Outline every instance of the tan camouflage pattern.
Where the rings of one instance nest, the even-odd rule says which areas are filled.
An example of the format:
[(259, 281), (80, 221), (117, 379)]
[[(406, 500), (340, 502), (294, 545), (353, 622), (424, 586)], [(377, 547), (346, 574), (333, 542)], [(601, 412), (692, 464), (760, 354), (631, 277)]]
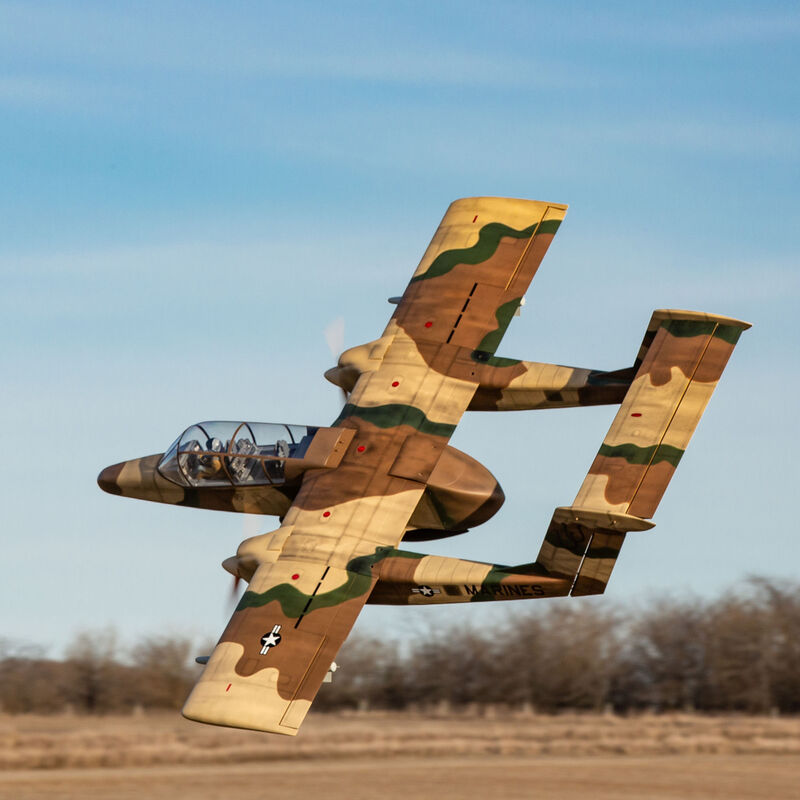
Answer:
[[(300, 488), (303, 473), (308, 469), (331, 468), (339, 463), (307, 456), (301, 459), (284, 458), (288, 482), (281, 485), (255, 485), (196, 487), (181, 486), (163, 477), (156, 468), (164, 454), (156, 454), (115, 464), (102, 470), (97, 482), (104, 491), (116, 495), (157, 502), (216, 510), (283, 517), (288, 511)], [(494, 476), (479, 462), (453, 447), (446, 446), (426, 481), (425, 490), (410, 518), (405, 536), (409, 541), (423, 541), (461, 533), (486, 521), (497, 512), (504, 502), (504, 495)], [(315, 442), (324, 432), (335, 430), (353, 437), (353, 429), (320, 429), (315, 436)]]
[[(658, 310), (653, 315), (637, 360), (637, 372), (606, 437), (574, 501), (571, 514), (555, 513), (537, 561), (554, 574), (577, 576), (572, 595), (599, 594), (605, 589), (627, 530), (635, 530), (636, 520), (652, 517), (702, 415), (742, 331), (750, 327), (748, 323), (725, 317), (690, 311)], [(590, 521), (591, 511), (604, 514), (616, 524)]]
[(395, 605), (399, 604), (418, 605), (540, 598), (568, 595), (573, 579), (549, 575), (545, 569), (536, 563), (513, 567), (475, 562), (455, 558), (418, 554), (384, 547), (373, 560), (373, 571), (378, 579), (367, 603)]
[[(460, 369), (462, 375), (476, 381), (478, 385), (467, 411), (499, 411), (545, 409), (621, 403), (636, 371), (631, 367), (610, 372), (552, 364), (495, 357), (484, 351), (471, 351), (467, 348), (459, 348), (449, 369)], [(345, 351), (340, 358), (338, 366), (327, 371), (324, 377), (347, 392), (352, 391), (359, 376), (373, 369), (378, 361), (373, 355), (382, 352), (384, 341), (380, 340)]]
[(495, 366), (481, 375), (481, 382), (468, 408), (471, 411), (504, 411), (561, 408), (621, 403), (627, 391), (635, 371), (631, 368), (609, 372), (544, 363), (521, 361), (504, 366)]
[[(634, 367), (608, 372), (500, 358), (494, 354), (565, 214), (567, 206), (506, 198), (468, 198), (452, 203), (380, 338), (346, 351), (326, 377), (350, 394), (333, 428), (352, 437), (337, 463), (298, 469), (296, 483), (257, 497), (252, 488), (224, 500), (229, 511), (255, 508), (281, 516), (280, 529), (245, 541), (223, 567), (250, 583), (182, 711), (186, 717), (203, 722), (295, 735), (337, 652), (365, 602), (410, 605), (518, 599), (597, 593), (605, 587), (626, 533), (653, 527), (644, 517), (652, 514), (745, 323), (693, 312), (655, 312)], [(502, 491), (488, 469), (447, 444), (465, 410), (511, 410), (621, 403), (621, 409), (573, 506), (556, 509), (536, 563), (510, 567), (398, 551), (399, 543), (456, 533), (491, 518), (503, 502)], [(109, 467), (99, 481), (108, 492), (216, 508), (224, 504), (161, 483), (152, 473), (158, 456)]]
[[(380, 340), (369, 348), (369, 369), (360, 369), (337, 425), (355, 430), (354, 438), (337, 469), (305, 472), (300, 490), (282, 523), (288, 531), (277, 559), (260, 565), (182, 713), (199, 721), (292, 734), (296, 732), (337, 651), (378, 580), (370, 562), (384, 548), (398, 545), (452, 434), (477, 389), (476, 371), (482, 363), (471, 355), (478, 349), (490, 359), (540, 262), (565, 211), (564, 206), (500, 198), (475, 198), (453, 202)], [(281, 642), (261, 654), (261, 638), (280, 625)]]
[(121, 496), (177, 505), (232, 512), (281, 516), (286, 514), (299, 487), (301, 476), (280, 486), (267, 485), (205, 488), (201, 487), (184, 487), (164, 478), (156, 469), (164, 454), (160, 453), (141, 458), (128, 460), (105, 468), (98, 478), (98, 484), (104, 491)]

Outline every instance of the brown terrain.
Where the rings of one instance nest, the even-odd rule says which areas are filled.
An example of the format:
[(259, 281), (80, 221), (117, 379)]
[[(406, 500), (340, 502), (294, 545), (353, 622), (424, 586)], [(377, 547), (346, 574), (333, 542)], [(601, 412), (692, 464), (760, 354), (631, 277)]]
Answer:
[(472, 713), (364, 713), (312, 714), (297, 739), (188, 723), (173, 712), (104, 716), (0, 716), (0, 798), (159, 798), (202, 800), (247, 795), (252, 797), (349, 799), (498, 796), (505, 798), (754, 798), (800, 799), (800, 718), (676, 714), (627, 716), (566, 714), (554, 716), (477, 711)]

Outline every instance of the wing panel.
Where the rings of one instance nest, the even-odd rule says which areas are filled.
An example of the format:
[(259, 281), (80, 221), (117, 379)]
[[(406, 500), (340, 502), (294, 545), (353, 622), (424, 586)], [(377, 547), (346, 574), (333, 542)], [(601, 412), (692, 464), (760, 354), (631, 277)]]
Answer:
[(695, 312), (655, 311), (638, 357), (638, 370), (603, 443), (571, 507), (556, 510), (536, 562), (552, 574), (576, 577), (572, 595), (602, 594), (611, 574), (627, 531), (646, 530), (653, 525), (644, 519), (653, 516), (739, 337), (750, 325), (733, 319)]
[[(496, 309), (502, 305), (505, 299), (505, 288), (477, 283), (463, 303), (452, 325), (451, 333), (446, 337), (446, 342), (465, 347), (475, 348), (475, 342), (482, 340), (486, 333), (496, 327)], [(457, 297), (454, 304), (457, 309)]]
[(466, 198), (455, 202), (450, 206), (392, 318), (414, 341), (449, 343), (493, 353), (536, 271), (566, 211), (566, 206), (532, 201), (501, 198)]
[(182, 713), (188, 718), (201, 722), (293, 734), (302, 721), (337, 652), (367, 599), (376, 581), (371, 575), (308, 562), (281, 559), (259, 566), (198, 682), (186, 702)]
[(641, 517), (652, 517), (701, 417), (742, 330), (750, 326), (737, 320), (692, 312), (658, 311), (653, 314), (659, 324), (630, 387), (574, 503), (578, 507), (607, 508)]

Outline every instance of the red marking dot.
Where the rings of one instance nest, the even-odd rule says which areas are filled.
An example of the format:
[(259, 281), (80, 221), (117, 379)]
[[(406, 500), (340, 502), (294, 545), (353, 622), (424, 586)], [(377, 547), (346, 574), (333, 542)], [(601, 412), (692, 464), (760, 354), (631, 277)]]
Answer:
[(641, 417), (642, 415), (642, 414), (638, 412), (635, 412), (630, 415), (633, 417)]
[(227, 686), (225, 691), (228, 692), (230, 689), (232, 685), (230, 682)]
[(392, 387), (396, 387), (399, 386), (399, 381), (393, 381), (391, 385)]
[(330, 511), (326, 511), (321, 515), (325, 518), (326, 518), (330, 517), (331, 513)]
[(474, 223), (477, 219), (478, 215), (476, 214), (473, 219), (472, 222)]
[(427, 321), (426, 323), (425, 321), (424, 327), (428, 328), (432, 327), (433, 323), (432, 321)]
[(291, 576), (292, 580), (298, 580), (300, 576), (298, 573), (296, 573)]
[(360, 453), (364, 452), (366, 448), (364, 445), (360, 445), (357, 447), (357, 451)]

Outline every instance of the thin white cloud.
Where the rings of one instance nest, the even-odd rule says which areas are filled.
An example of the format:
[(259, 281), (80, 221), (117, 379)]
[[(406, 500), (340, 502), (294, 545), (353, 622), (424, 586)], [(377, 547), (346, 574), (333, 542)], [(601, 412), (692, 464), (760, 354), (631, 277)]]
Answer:
[[(88, 68), (133, 72), (140, 77), (149, 71), (165, 80), (182, 75), (252, 79), (301, 79), (338, 80), (411, 85), (481, 87), (489, 86), (563, 89), (598, 86), (603, 79), (600, 70), (537, 57), (531, 52), (518, 55), (494, 49), (490, 52), (448, 42), (421, 28), (415, 35), (370, 27), (369, 21), (343, 27), (340, 13), (326, 15), (324, 7), (317, 10), (313, 24), (299, 25), (300, 15), (277, 18), (271, 26), (269, 13), (252, 14), (252, 18), (230, 15), (221, 20), (218, 15), (180, 13), (179, 7), (157, 14), (135, 14), (107, 6), (71, 10), (11, 3), (0, 8), (0, 45), (6, 53), (24, 60), (34, 53), (66, 70)], [(328, 28), (336, 22), (339, 36), (332, 36)]]

